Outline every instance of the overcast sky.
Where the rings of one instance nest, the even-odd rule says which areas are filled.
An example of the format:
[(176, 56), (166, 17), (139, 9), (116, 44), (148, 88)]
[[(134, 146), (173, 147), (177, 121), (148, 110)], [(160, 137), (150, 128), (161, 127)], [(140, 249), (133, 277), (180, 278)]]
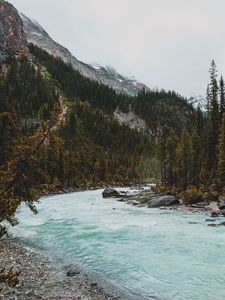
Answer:
[(220, 0), (86, 0), (9, 0), (19, 10), (29, 17), (36, 19), (49, 34), (58, 42), (69, 49), (77, 58), (85, 62), (92, 63), (96, 62), (102, 65), (110, 65), (124, 75), (135, 76), (138, 80), (147, 84), (150, 88), (155, 87), (167, 89), (173, 89), (186, 96), (193, 94), (200, 94), (205, 95), (205, 88), (208, 81), (208, 69), (211, 61), (214, 57), (220, 73), (225, 74), (225, 1)]

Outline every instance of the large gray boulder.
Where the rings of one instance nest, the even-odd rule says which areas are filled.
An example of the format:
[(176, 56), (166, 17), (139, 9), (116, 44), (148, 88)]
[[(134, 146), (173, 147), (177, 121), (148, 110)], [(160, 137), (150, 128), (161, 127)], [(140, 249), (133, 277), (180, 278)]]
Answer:
[(118, 198), (122, 196), (118, 191), (112, 188), (106, 188), (102, 193), (103, 198), (110, 198), (115, 197), (113, 198)]
[(164, 196), (156, 197), (152, 199), (148, 202), (148, 207), (150, 208), (166, 206), (170, 206), (180, 204), (179, 200), (175, 197), (171, 195), (168, 195)]

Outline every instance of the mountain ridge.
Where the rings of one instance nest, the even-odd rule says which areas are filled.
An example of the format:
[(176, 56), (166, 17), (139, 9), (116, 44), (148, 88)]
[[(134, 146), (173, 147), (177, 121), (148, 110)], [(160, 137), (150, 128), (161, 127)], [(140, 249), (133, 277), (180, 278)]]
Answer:
[(33, 44), (39, 47), (55, 57), (62, 59), (65, 63), (70, 64), (75, 70), (80, 72), (83, 76), (96, 81), (112, 88), (118, 93), (135, 96), (143, 89), (150, 90), (147, 86), (133, 79), (128, 78), (123, 76), (117, 72), (114, 68), (110, 67), (103, 67), (97, 64), (91, 65), (83, 62), (77, 59), (69, 50), (53, 40), (50, 36), (42, 27), (38, 22), (29, 18), (22, 13), (19, 13), (24, 25), (24, 29), (28, 42)]

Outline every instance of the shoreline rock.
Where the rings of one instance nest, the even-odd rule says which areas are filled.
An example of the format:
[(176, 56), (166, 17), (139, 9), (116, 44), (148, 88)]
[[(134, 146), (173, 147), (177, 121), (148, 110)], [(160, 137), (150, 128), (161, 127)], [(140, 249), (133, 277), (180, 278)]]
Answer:
[(152, 208), (163, 207), (161, 206), (165, 207), (177, 205), (181, 204), (180, 203), (180, 201), (175, 197), (171, 195), (167, 195), (163, 196), (155, 197), (148, 202), (148, 208)]
[(123, 197), (124, 193), (123, 194), (118, 192), (116, 189), (110, 188), (109, 187), (105, 189), (104, 190), (102, 193), (103, 198), (118, 198)]

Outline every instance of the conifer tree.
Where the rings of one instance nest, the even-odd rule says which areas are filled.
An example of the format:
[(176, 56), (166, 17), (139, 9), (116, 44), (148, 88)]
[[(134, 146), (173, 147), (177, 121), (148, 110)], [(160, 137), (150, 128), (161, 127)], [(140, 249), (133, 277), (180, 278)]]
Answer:
[(180, 143), (179, 143), (176, 151), (177, 163), (177, 178), (180, 186), (184, 189), (186, 189), (190, 183), (191, 182), (191, 178), (192, 162), (193, 161), (192, 156), (191, 145), (190, 136), (186, 128), (185, 127), (182, 131), (181, 136)]
[(178, 139), (173, 129), (171, 129), (167, 138), (165, 147), (166, 147), (166, 170), (166, 183), (171, 186), (175, 184), (176, 182), (176, 148), (178, 141)]
[(207, 114), (209, 114), (210, 108), (210, 87), (208, 83), (207, 87), (206, 94), (207, 110)]
[(219, 137), (218, 152), (218, 160), (216, 176), (217, 183), (219, 190), (222, 190), (225, 185), (225, 113), (223, 116), (221, 128), (221, 132)]
[(221, 75), (220, 82), (220, 118), (222, 122), (223, 115), (225, 112), (225, 97), (224, 82), (223, 78)]
[(166, 183), (167, 176), (166, 173), (166, 154), (167, 156), (166, 147), (166, 142), (169, 135), (169, 129), (165, 126), (163, 126), (161, 130), (161, 136), (159, 142), (159, 149), (158, 153), (159, 159), (161, 163), (161, 177), (162, 183)]
[(209, 171), (212, 175), (212, 178), (215, 174), (216, 166), (216, 152), (218, 141), (219, 131), (220, 117), (219, 113), (218, 94), (217, 73), (216, 65), (213, 59), (209, 72), (210, 74), (209, 95), (209, 110), (207, 124), (207, 166)]
[(195, 115), (195, 129), (198, 136), (201, 137), (202, 133), (204, 129), (204, 118), (201, 110), (200, 107), (198, 107)]
[(214, 101), (218, 101), (218, 91), (217, 74), (217, 68), (214, 60), (213, 59), (209, 70), (210, 78), (210, 82), (209, 87), (207, 92), (209, 97), (209, 109), (211, 110)]
[(201, 168), (202, 156), (202, 148), (201, 139), (197, 132), (197, 130), (195, 129), (192, 134), (191, 139), (191, 144), (192, 162), (192, 170), (191, 175), (192, 185), (196, 185), (199, 186), (199, 181)]

